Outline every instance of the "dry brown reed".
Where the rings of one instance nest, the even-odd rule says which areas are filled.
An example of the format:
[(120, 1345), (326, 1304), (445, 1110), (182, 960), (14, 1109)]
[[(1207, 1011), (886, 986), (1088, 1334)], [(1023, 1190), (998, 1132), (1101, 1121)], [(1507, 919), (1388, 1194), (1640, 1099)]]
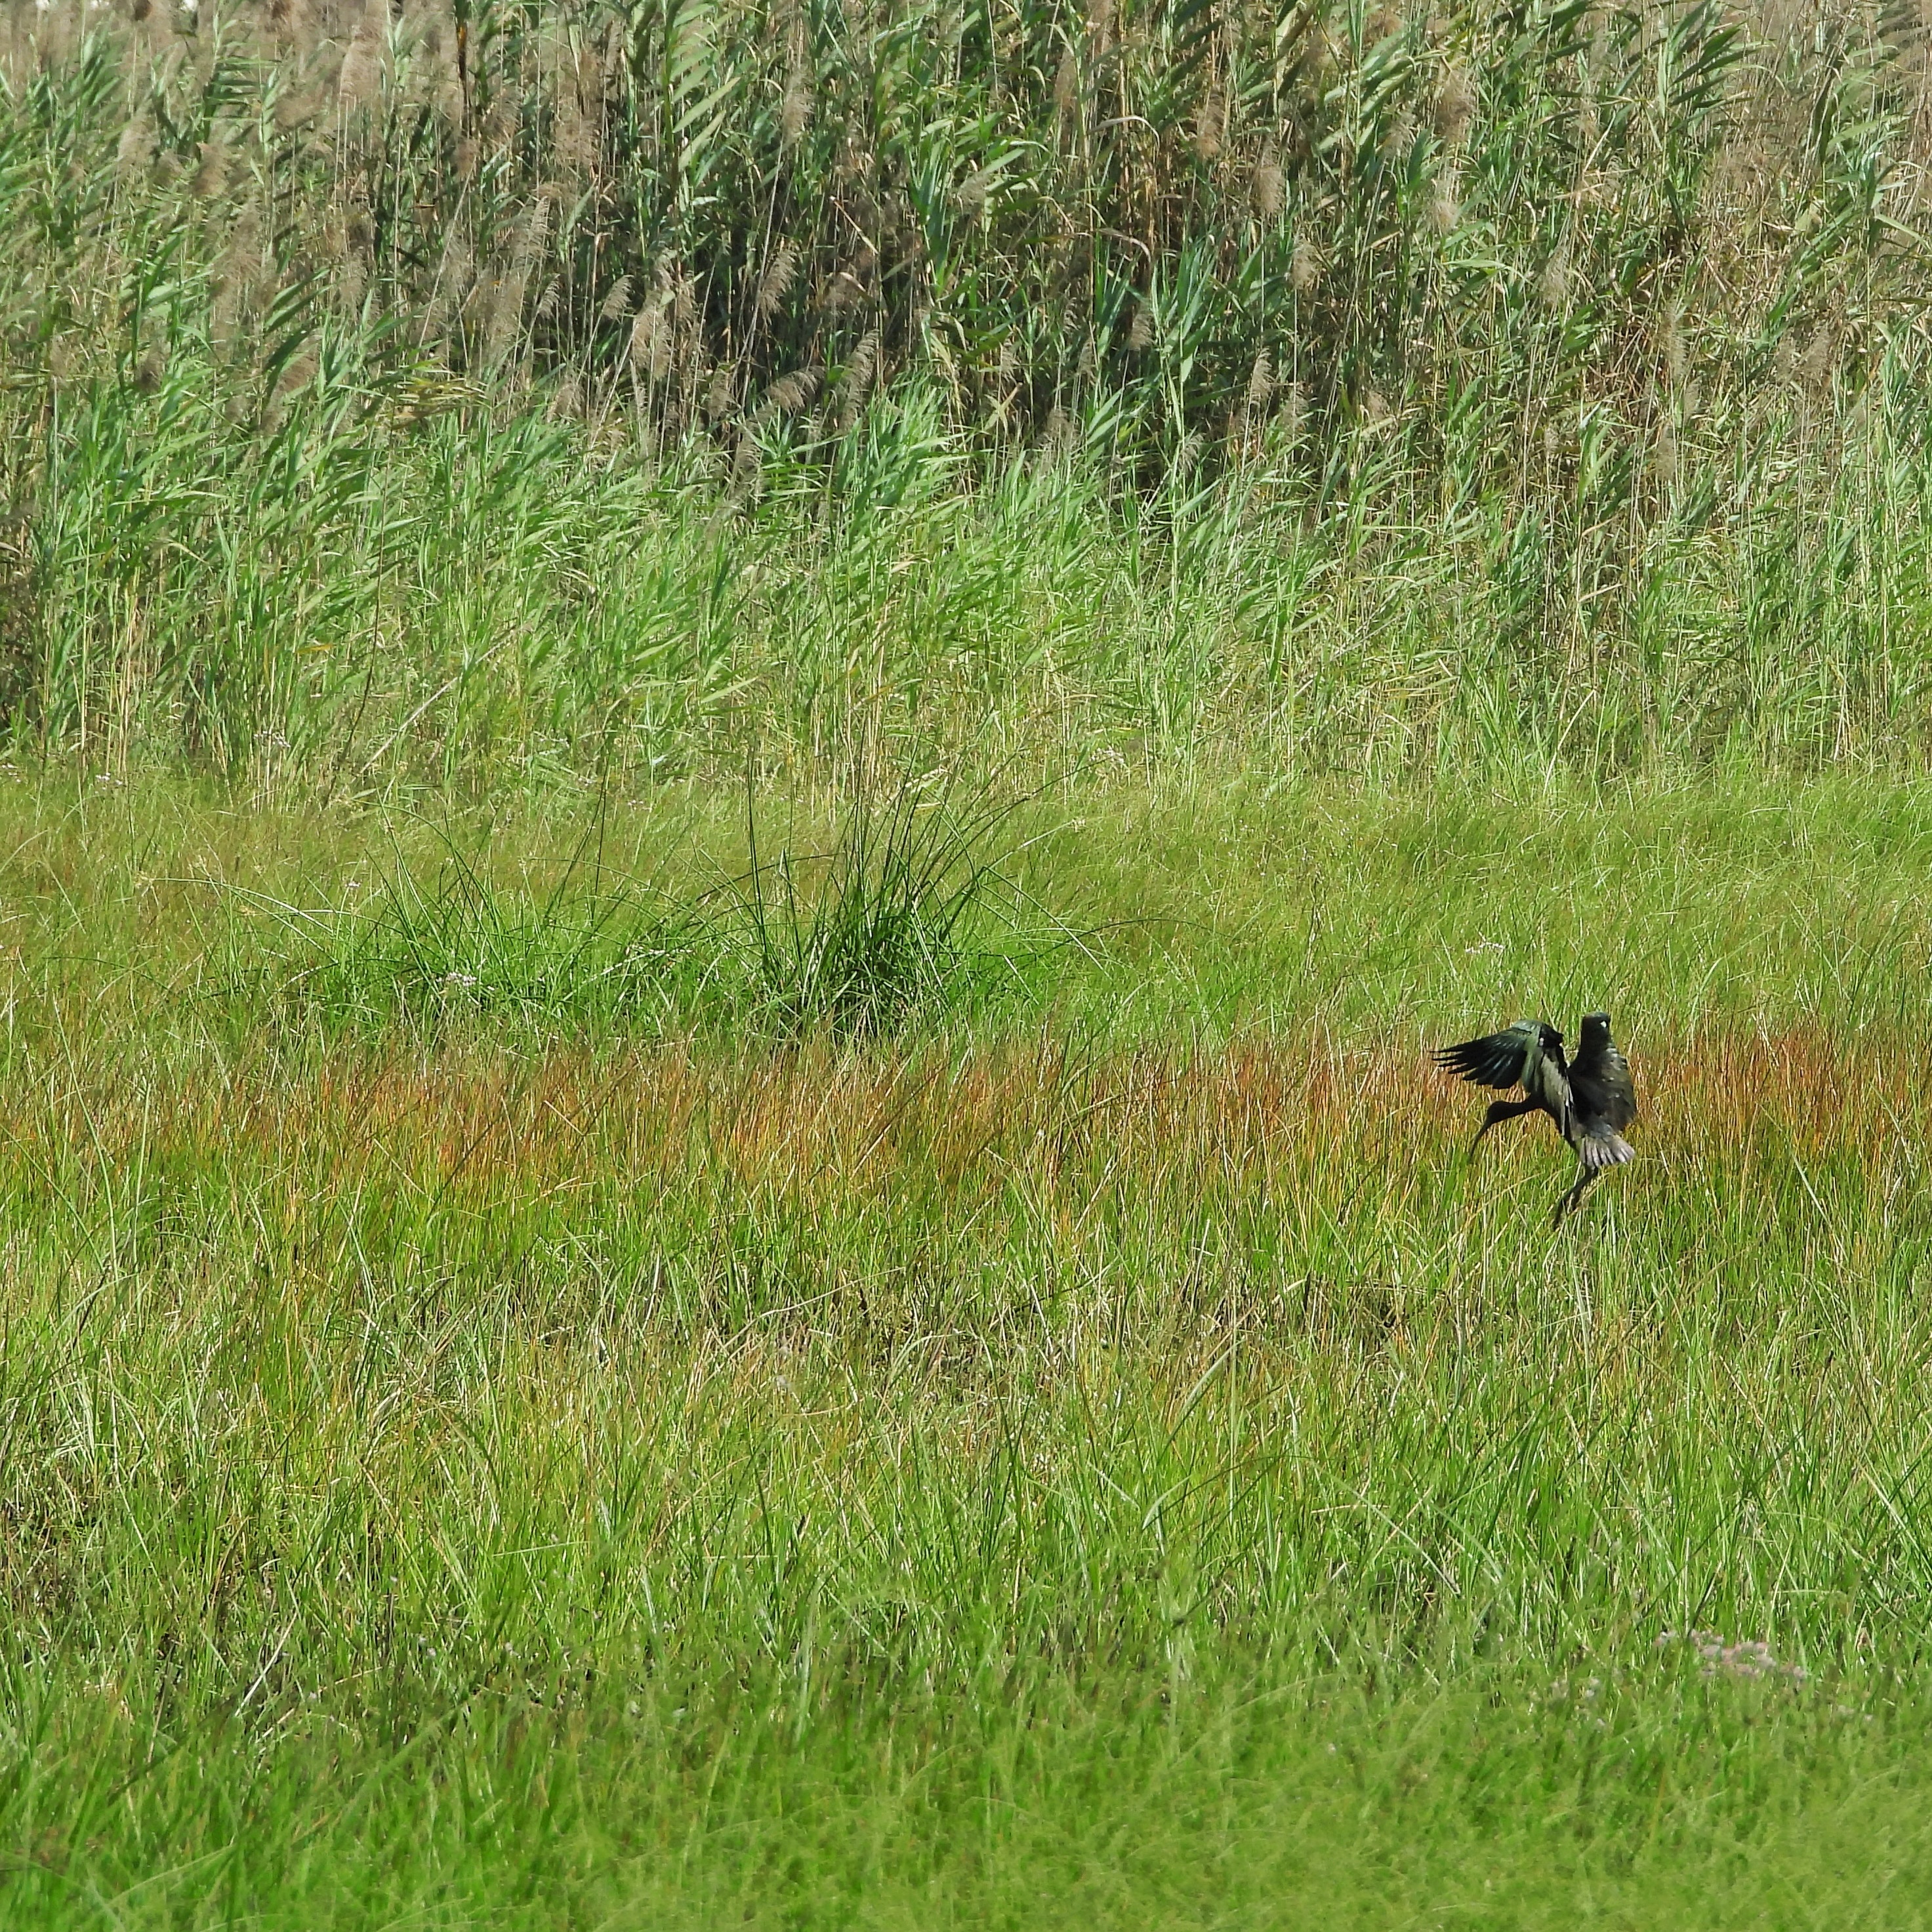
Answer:
[[(958, 66), (917, 9), (859, 4), (821, 18), (787, 2), (633, 17), (595, 0), (540, 19), (508, 9), (279, 4), (234, 16), (156, 8), (106, 28), (78, 0), (8, 11), (0, 64), (16, 100), (33, 73), (110, 62), (109, 100), (62, 131), (78, 164), (97, 140), (113, 150), (121, 191), (82, 223), (70, 281), (101, 278), (130, 227), (170, 219), (142, 180), (149, 160), (212, 205), (242, 170), (272, 200), (276, 272), (322, 260), (354, 312), (370, 292), (456, 369), (523, 360), (593, 387), (628, 357), (650, 371), (643, 406), (680, 428), (729, 413), (698, 405), (712, 369), (734, 368), (752, 396), (794, 368), (845, 365), (868, 339), (878, 368), (912, 370), (941, 343), (1028, 338), (1030, 380), (1000, 405), (998, 435), (1040, 435), (1071, 394), (1124, 393), (1150, 452), (1210, 446), (1244, 418), (1258, 356), (1301, 385), (1310, 424), (1345, 434), (1366, 390), (1434, 400), (1475, 378), (1541, 390), (1534, 413), (1616, 401), (1637, 423), (1648, 413), (1645, 368), (1622, 346), (1668, 307), (1696, 318), (1709, 394), (1741, 392), (1787, 339), (1798, 338), (1814, 391), (1828, 366), (1856, 386), (1924, 296), (1917, 182), (1932, 160), (1924, 36), (1900, 33), (1892, 10), (1844, 10), (1822, 37), (1796, 31), (1778, 6), (1599, 10), (1520, 32), (1487, 6), (1366, 21), (1346, 7), (1154, 16), (1123, 38), (1107, 9), (1072, 35), (1045, 21)], [(614, 326), (668, 259), (698, 265), (677, 340)], [(489, 298), (472, 304), (450, 295), (442, 266), (466, 255)], [(318, 244), (358, 219), (383, 241), (382, 257)], [(895, 22), (911, 52), (872, 80), (868, 49)], [(922, 160), (915, 130), (970, 124), (980, 132)], [(1530, 349), (1539, 313), (1566, 318), (1564, 354)], [(1154, 350), (1189, 379), (1138, 388)], [(211, 216), (210, 254), (231, 249), (230, 228)]]

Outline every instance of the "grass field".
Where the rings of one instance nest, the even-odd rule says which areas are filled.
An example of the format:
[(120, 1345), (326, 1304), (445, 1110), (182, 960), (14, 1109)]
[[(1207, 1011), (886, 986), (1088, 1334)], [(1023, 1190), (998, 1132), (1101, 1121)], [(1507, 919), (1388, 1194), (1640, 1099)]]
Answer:
[[(1918, 11), (1898, 4), (987, 0), (271, 0), (0, 4), (0, 1916), (10, 1928), (1066, 1927), (1911, 1928), (1932, 1922), (1932, 1072), (1931, 56)], [(1608, 1006), (1636, 1070), (1639, 1154), (1552, 1232), (1571, 1161), (1540, 1121), (1468, 1145), (1485, 1098), (1432, 1069), (1429, 1048), (1514, 1020)]]
[[(601, 884), (582, 874), (579, 820), (238, 812), (184, 788), (18, 782), (4, 799), (10, 977), (4, 1148), (8, 1916), (28, 1923), (1918, 1924), (1932, 1888), (1924, 1820), (1928, 1217), (1923, 1179), (1930, 802), (1916, 785), (1826, 782), (1597, 796), (1118, 791), (1030, 803), (1004, 832), (1048, 938), (964, 1012), (875, 1041), (782, 1037), (701, 1006), (661, 1028), (476, 1004), (487, 973), (431, 1012), (332, 1012), (281, 909), (355, 903), (464, 858), (498, 932), (530, 931), (554, 892), (674, 892), (731, 863), (742, 826), (672, 800), (606, 818)], [(1542, 1127), (1466, 1164), (1474, 1100), (1423, 1068), (1426, 1041), (1610, 987), (1643, 1089), (1642, 1154), (1558, 1236), (1545, 1223), (1569, 1163)], [(362, 974), (392, 955), (332, 936)]]

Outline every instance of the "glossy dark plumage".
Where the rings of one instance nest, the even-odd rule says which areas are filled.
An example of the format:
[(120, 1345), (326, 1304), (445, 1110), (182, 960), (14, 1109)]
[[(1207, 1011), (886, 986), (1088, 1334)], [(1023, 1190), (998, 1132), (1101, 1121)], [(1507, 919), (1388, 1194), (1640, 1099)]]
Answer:
[(1582, 1016), (1576, 1058), (1566, 1060), (1563, 1035), (1547, 1022), (1520, 1022), (1496, 1034), (1437, 1050), (1436, 1062), (1472, 1082), (1492, 1088), (1521, 1088), (1526, 1098), (1491, 1103), (1475, 1143), (1495, 1125), (1532, 1112), (1545, 1112), (1579, 1157), (1576, 1182), (1556, 1204), (1554, 1222), (1575, 1208), (1591, 1184), (1604, 1170), (1634, 1159), (1634, 1151), (1622, 1133), (1637, 1118), (1634, 1090), (1628, 1065), (1611, 1041), (1609, 1015), (1596, 1012)]

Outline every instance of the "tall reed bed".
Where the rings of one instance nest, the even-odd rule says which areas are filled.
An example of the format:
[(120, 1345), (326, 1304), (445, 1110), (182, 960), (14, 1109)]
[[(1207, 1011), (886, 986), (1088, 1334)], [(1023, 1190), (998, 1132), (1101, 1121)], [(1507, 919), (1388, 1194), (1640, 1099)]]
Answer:
[(7, 14), (0, 145), (8, 381), (0, 416), (7, 708), (16, 730), (112, 766), (145, 747), (272, 782), (296, 770), (335, 793), (513, 760), (541, 775), (848, 756), (916, 710), (956, 736), (1116, 734), (1124, 756), (1262, 740), (1301, 770), (1702, 760), (1727, 747), (1810, 761), (1887, 751), (1924, 722), (1924, 39), (1899, 8), (1661, 6), (1089, 9), (435, 4), (87, 8), (58, 0)]
[[(1773, 418), (1911, 363), (1911, 314), (1923, 290), (1916, 187), (1926, 154), (1924, 32), (1906, 8), (1720, 4), (1466, 6), (1434, 12), (1294, 0), (1280, 8), (1100, 4), (1082, 13), (922, 5), (567, 4), (536, 12), (488, 0), (296, 0), (237, 8), (76, 9), (60, 1), (10, 10), (12, 147), (43, 164), (38, 220), (16, 241), (42, 338), (85, 331), (80, 362), (158, 384), (180, 332), (226, 352), (246, 406), (259, 413), (380, 344), (426, 356), (452, 380), (412, 398), (427, 410), (557, 377), (556, 401), (621, 439), (714, 448), (824, 448), (878, 394), (937, 388), (944, 424), (980, 440), (1096, 441), (1138, 481), (1269, 440), (1302, 444), (1327, 483), (1432, 452), (1460, 484), (1544, 496), (1559, 472), (1594, 509), (1657, 508), (1709, 415), (1713, 447), (1732, 442), (1748, 394), (1774, 379)], [(863, 437), (843, 448), (848, 486), (865, 496)], [(46, 248), (68, 255), (61, 310)]]

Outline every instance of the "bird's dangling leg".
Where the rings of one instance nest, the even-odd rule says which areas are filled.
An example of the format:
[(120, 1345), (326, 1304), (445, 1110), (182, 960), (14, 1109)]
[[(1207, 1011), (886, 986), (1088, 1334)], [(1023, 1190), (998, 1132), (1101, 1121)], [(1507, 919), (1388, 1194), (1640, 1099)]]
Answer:
[(1552, 1230), (1561, 1223), (1566, 1215), (1578, 1206), (1586, 1191), (1597, 1177), (1598, 1171), (1586, 1166), (1581, 1166), (1576, 1183), (1558, 1202), (1550, 1222)]
[(1532, 1099), (1520, 1102), (1496, 1101), (1487, 1109), (1484, 1120), (1471, 1146), (1470, 1157), (1473, 1159), (1482, 1138), (1496, 1125), (1534, 1110), (1539, 1103)]

